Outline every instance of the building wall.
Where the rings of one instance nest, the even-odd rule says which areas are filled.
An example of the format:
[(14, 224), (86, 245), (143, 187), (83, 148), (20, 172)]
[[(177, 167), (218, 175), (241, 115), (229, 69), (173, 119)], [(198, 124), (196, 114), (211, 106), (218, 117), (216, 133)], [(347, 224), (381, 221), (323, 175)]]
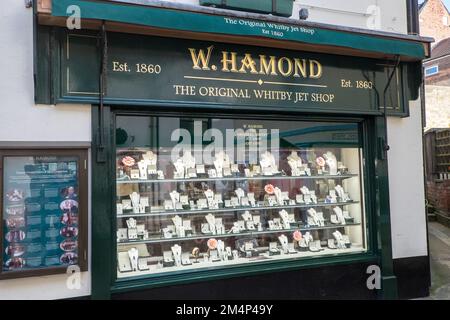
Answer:
[[(378, 0), (348, 0), (344, 1), (340, 0), (295, 0), (293, 8), (293, 13), (292, 18), (298, 19), (300, 8), (306, 8), (310, 11), (308, 21), (360, 28), (365, 28), (390, 32), (403, 33), (407, 33), (406, 1)], [(169, 0), (169, 2), (181, 3), (195, 5), (199, 4), (199, 0)]]
[(425, 204), (424, 177), (424, 167), (422, 153), (422, 125), (420, 99), (410, 103), (410, 118), (388, 118), (388, 137), (390, 148), (388, 154), (390, 199), (393, 253), (394, 259), (427, 255), (427, 238)]
[(425, 129), (426, 131), (433, 128), (450, 128), (450, 86), (425, 85), (425, 90), (426, 112), (426, 125)]
[[(33, 75), (33, 20), (32, 9), (25, 9), (24, 1), (10, 0), (3, 0), (3, 7), (0, 11), (0, 71), (0, 95), (2, 99), (0, 107), (0, 145), (21, 145), (36, 142), (41, 145), (52, 145), (57, 142), (70, 142), (75, 145), (89, 144), (91, 137), (90, 106), (84, 105), (69, 105), (47, 106), (34, 104)], [(69, 290), (66, 285), (67, 275), (58, 275), (0, 281), (0, 300), (9, 299), (49, 299), (66, 298), (90, 295), (90, 275), (87, 271), (81, 275), (80, 289)]]
[(420, 12), (419, 16), (420, 26), (420, 34), (423, 36), (427, 36), (435, 38), (436, 42), (446, 38), (450, 37), (450, 15), (445, 6), (441, 0), (429, 0), (425, 5)]
[(293, 18), (298, 18), (298, 13), (300, 8), (305, 8), (309, 9), (310, 17), (307, 21), (312, 21), (351, 27), (385, 31), (406, 34), (407, 30), (406, 1), (376, 0), (343, 1), (339, 0), (296, 0), (294, 4), (293, 13)]
[[(91, 138), (90, 106), (82, 105), (62, 105), (52, 106), (34, 105), (33, 100), (33, 47), (32, 10), (24, 8), (24, 1), (4, 0), (0, 16), (0, 92), (2, 98), (0, 124), (0, 144), (39, 142), (43, 144), (56, 142), (89, 143)], [(389, 119), (390, 153), (390, 179), (391, 191), (392, 233), (395, 258), (410, 256), (426, 255), (425, 217), (423, 187), (423, 173), (421, 144), (420, 102), (412, 103), (411, 118)], [(314, 5), (310, 12), (312, 21), (366, 28), (368, 16), (363, 14), (371, 4), (380, 6), (381, 30), (406, 33), (406, 3), (402, 1), (380, 0), (355, 0), (349, 1), (331, 0), (305, 1), (295, 2), (295, 12), (301, 5)], [(66, 287), (67, 276), (63, 275), (0, 281), (0, 299), (53, 299), (90, 295), (90, 273), (84, 273), (81, 278), (81, 289), (72, 291)], [(179, 2), (195, 4), (197, 1), (184, 0)], [(337, 8), (354, 12), (335, 11)], [(326, 10), (320, 6), (333, 8), (333, 10)], [(414, 137), (407, 140), (403, 137)]]

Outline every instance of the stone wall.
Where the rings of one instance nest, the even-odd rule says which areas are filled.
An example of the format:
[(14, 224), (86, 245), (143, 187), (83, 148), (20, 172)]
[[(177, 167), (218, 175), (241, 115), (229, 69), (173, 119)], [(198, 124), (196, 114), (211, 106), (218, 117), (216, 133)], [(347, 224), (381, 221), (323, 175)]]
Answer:
[(450, 128), (450, 87), (444, 86), (440, 86), (426, 85), (425, 90), (426, 112), (426, 125), (425, 130), (428, 130), (432, 128)]

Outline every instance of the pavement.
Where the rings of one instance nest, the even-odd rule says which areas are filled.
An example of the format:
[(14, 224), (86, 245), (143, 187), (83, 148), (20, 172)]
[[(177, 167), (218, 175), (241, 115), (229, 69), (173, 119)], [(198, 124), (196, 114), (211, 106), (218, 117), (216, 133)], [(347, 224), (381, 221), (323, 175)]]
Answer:
[(431, 273), (431, 282), (430, 297), (426, 298), (428, 300), (450, 300), (450, 229), (436, 222), (429, 222), (429, 245), (430, 251)]

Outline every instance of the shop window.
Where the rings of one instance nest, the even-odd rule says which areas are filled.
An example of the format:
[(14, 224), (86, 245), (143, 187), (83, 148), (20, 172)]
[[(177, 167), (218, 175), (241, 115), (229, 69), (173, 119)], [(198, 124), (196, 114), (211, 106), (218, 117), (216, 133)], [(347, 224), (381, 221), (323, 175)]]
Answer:
[(116, 171), (117, 278), (168, 274), (261, 263), (363, 253), (367, 251), (367, 240), (362, 179), (362, 151), (359, 125), (355, 123), (256, 120), (216, 118), (194, 118), (132, 116), (117, 116)]
[(1, 267), (0, 278), (10, 278), (69, 272), (86, 271), (87, 262), (87, 152), (83, 150), (0, 150), (0, 169), (1, 177), (0, 192), (1, 208), (0, 215), (2, 223), (0, 233), (2, 239), (1, 246)]

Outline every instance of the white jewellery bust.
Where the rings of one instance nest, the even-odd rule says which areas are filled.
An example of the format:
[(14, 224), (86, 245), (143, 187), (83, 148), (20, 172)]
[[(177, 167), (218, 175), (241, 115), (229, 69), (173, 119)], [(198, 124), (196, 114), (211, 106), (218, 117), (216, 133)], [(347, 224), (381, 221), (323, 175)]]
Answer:
[(346, 224), (345, 217), (344, 217), (342, 209), (340, 207), (337, 207), (333, 208), (333, 211), (335, 212), (337, 219), (340, 224), (344, 225)]
[(175, 169), (175, 173), (174, 178), (177, 179), (183, 179), (185, 175), (185, 165), (182, 159), (183, 158), (179, 158), (174, 164)]
[(184, 163), (184, 167), (187, 169), (191, 169), (195, 168), (196, 164), (195, 156), (194, 158), (191, 153), (192, 152), (184, 152), (182, 159), (183, 163)]
[(173, 246), (172, 245), (171, 250), (172, 252), (174, 257), (175, 263), (177, 266), (181, 265), (181, 247), (177, 244)]
[(290, 155), (287, 157), (289, 166), (291, 167), (291, 175), (294, 176), (299, 176), (301, 175), (301, 171), (300, 169), (302, 166), (302, 161), (300, 157), (298, 155), (296, 151), (292, 151)]
[(278, 237), (280, 243), (284, 253), (287, 253), (288, 249), (288, 238), (284, 235), (282, 235)]
[(176, 204), (180, 202), (180, 194), (175, 190), (173, 191), (169, 194), (173, 204), (173, 208), (176, 208)]
[(278, 169), (276, 165), (275, 157), (274, 156), (271, 152), (267, 151), (261, 155), (260, 166), (261, 164), (262, 171), (264, 175), (273, 175), (277, 173), (278, 173)]
[(282, 196), (282, 192), (280, 188), (276, 187), (274, 189), (274, 194), (279, 205), (284, 205), (284, 200)]
[(330, 171), (329, 174), (332, 175), (337, 175), (337, 161), (336, 157), (332, 152), (328, 151), (327, 153), (323, 155), (325, 159)]
[(128, 252), (128, 253), (130, 260), (133, 272), (138, 270), (138, 260), (139, 254), (137, 249), (135, 248), (131, 248)]

